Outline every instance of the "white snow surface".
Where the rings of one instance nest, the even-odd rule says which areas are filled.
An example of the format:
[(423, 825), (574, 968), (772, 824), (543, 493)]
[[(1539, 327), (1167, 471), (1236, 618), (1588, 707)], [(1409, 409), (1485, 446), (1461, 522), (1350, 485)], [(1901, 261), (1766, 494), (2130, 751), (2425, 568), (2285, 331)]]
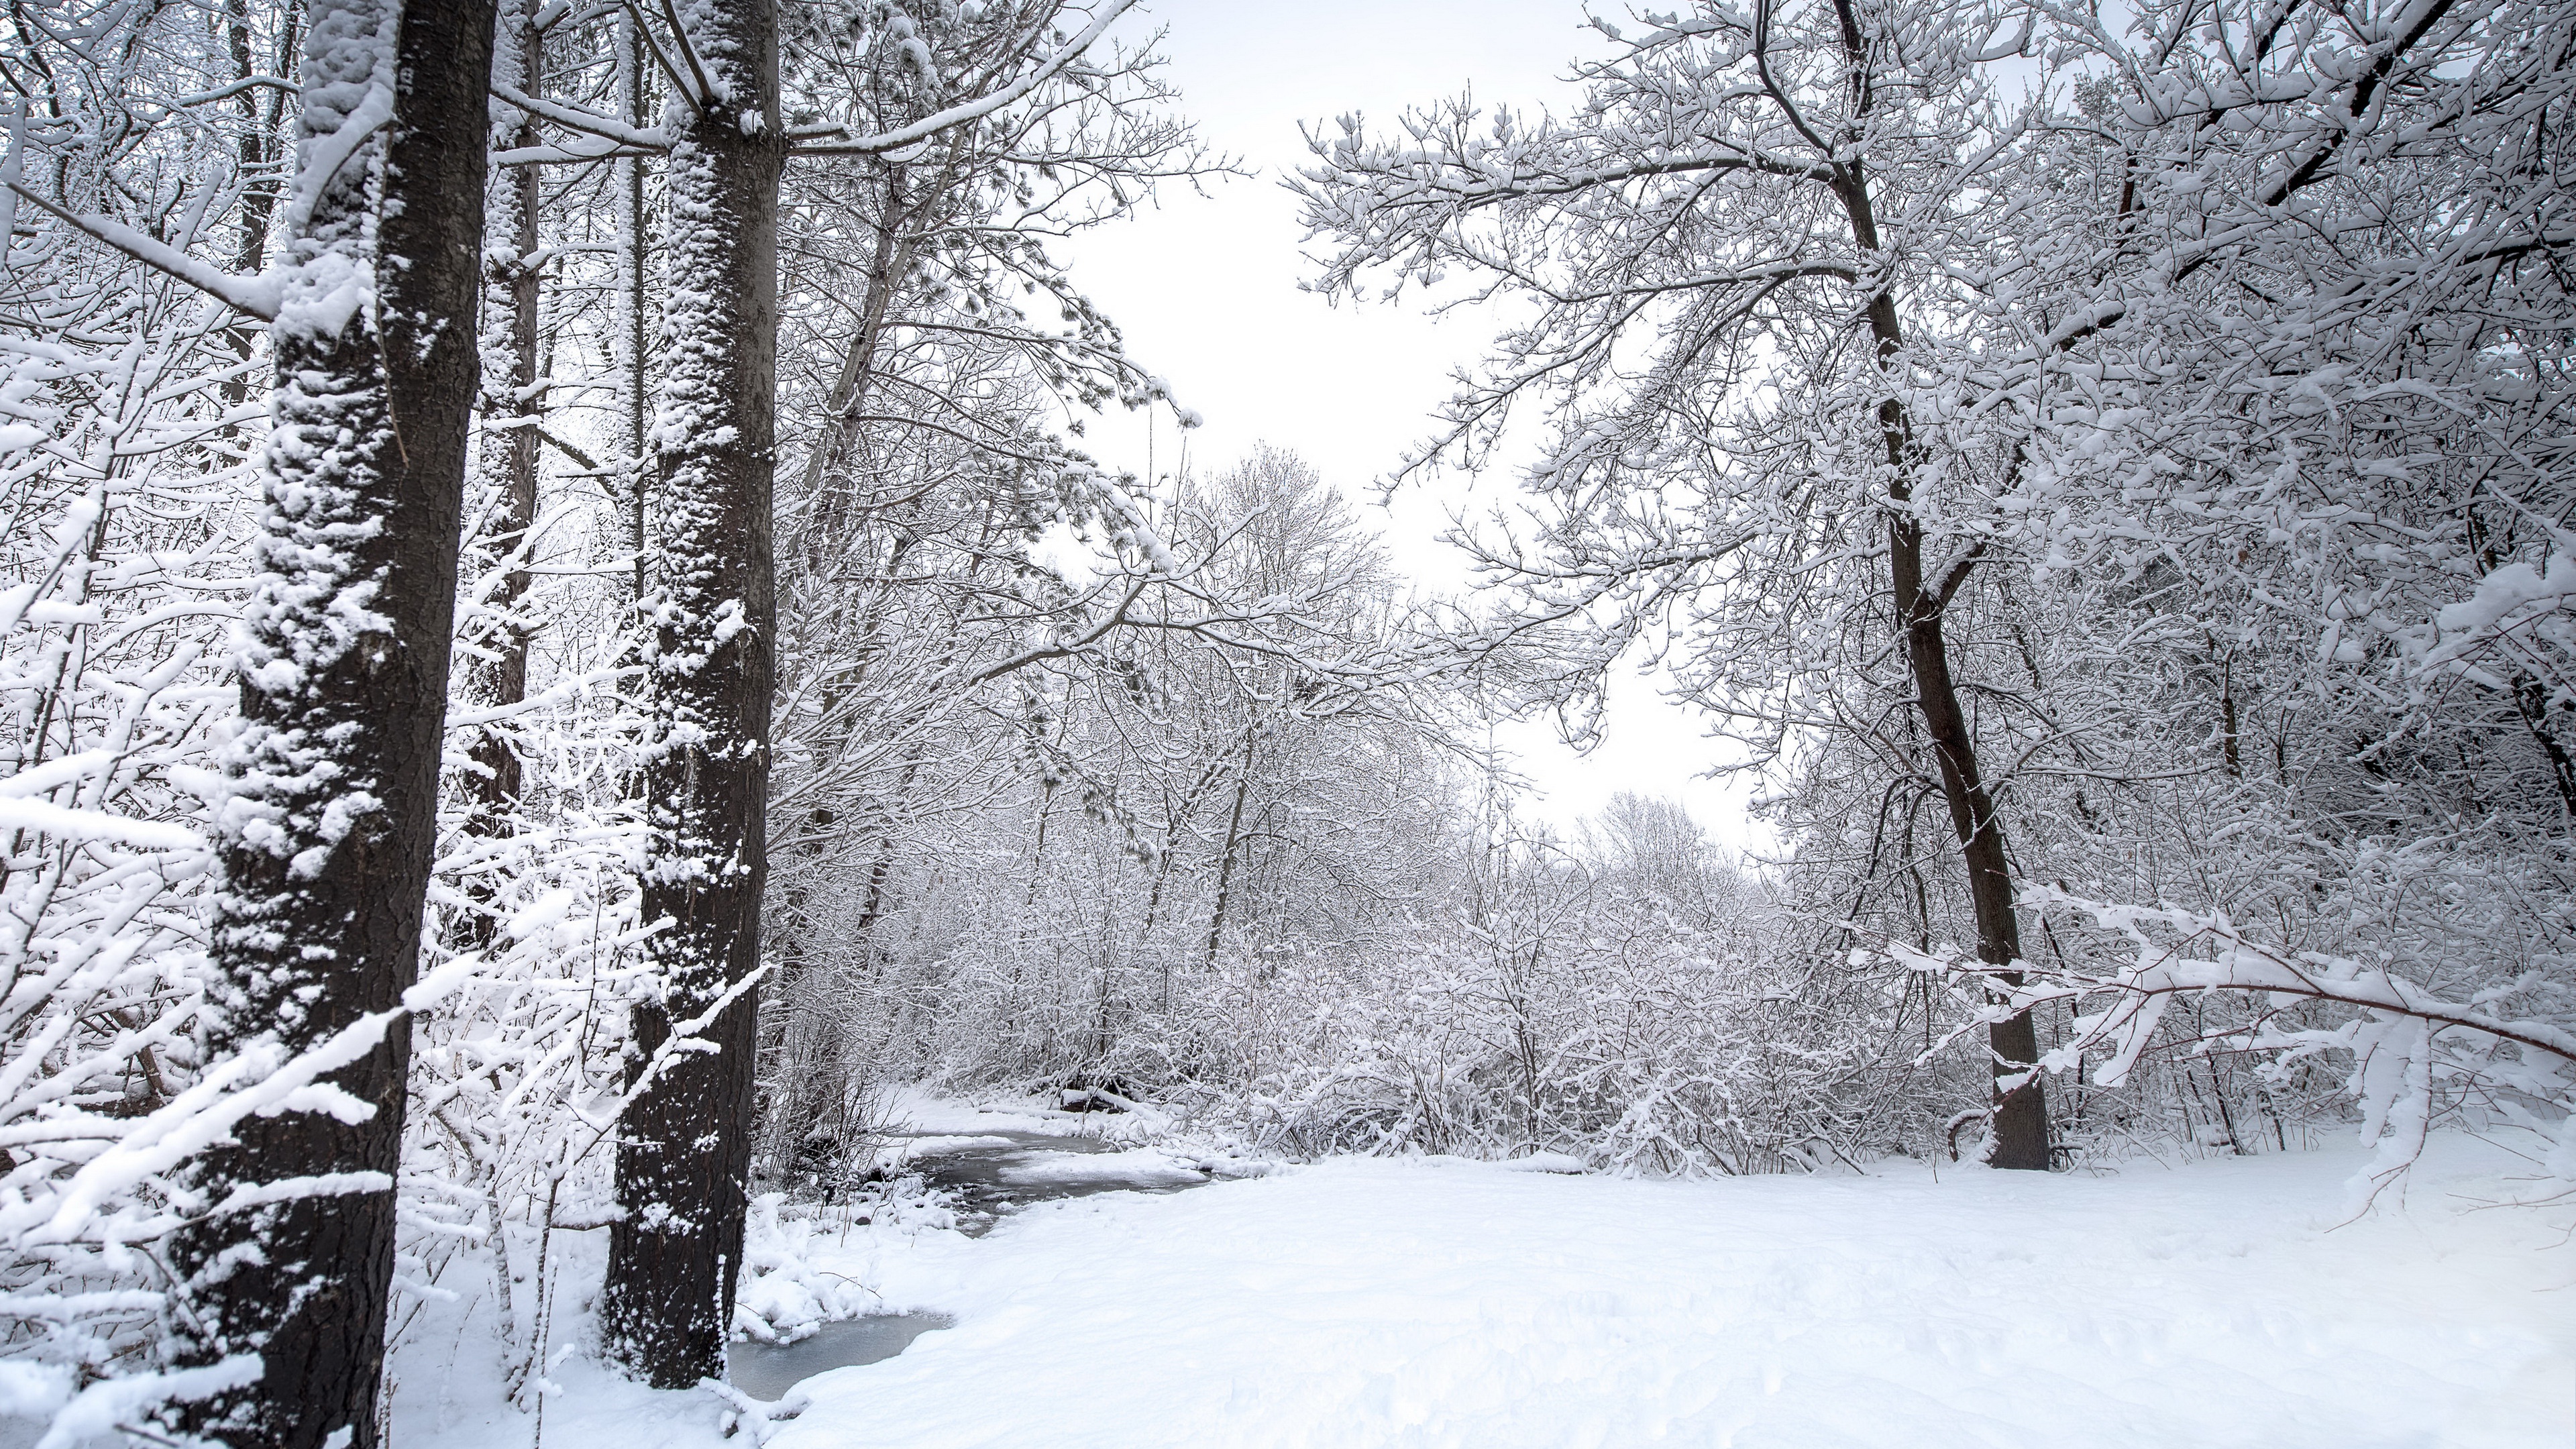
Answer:
[[(2516, 1189), (2508, 1156), (2474, 1141), (2440, 1140), (2401, 1201), (2344, 1222), (2345, 1183), (2369, 1158), (2357, 1149), (2049, 1176), (1897, 1164), (1855, 1176), (1658, 1182), (1520, 1171), (1451, 1159), (1341, 1160), (1169, 1195), (1115, 1194), (1032, 1205), (978, 1241), (947, 1231), (858, 1231), (815, 1247), (814, 1269), (865, 1282), (876, 1310), (935, 1309), (958, 1319), (894, 1359), (807, 1379), (801, 1416), (766, 1426), (770, 1449), (1177, 1446), (1766, 1446), (2319, 1446), (2551, 1446), (2576, 1443), (2576, 1206), (2478, 1208)], [(556, 1373), (544, 1442), (555, 1449), (715, 1449), (723, 1407), (710, 1395), (649, 1394), (572, 1362)], [(460, 1449), (528, 1443), (523, 1416), (516, 1431), (473, 1411), (401, 1426), (405, 1444)]]
[(900, 1141), (880, 1157), (903, 1160), (918, 1157), (935, 1156), (967, 1149), (990, 1147), (1006, 1148), (1014, 1145), (1014, 1137), (996, 1134), (955, 1134), (927, 1136)]
[(1140, 1187), (1179, 1187), (1207, 1182), (1208, 1175), (1148, 1146), (1117, 1152), (1078, 1156), (1037, 1153), (1012, 1155), (999, 1166), (1002, 1180), (1016, 1184), (1090, 1184), (1102, 1182), (1132, 1183)]

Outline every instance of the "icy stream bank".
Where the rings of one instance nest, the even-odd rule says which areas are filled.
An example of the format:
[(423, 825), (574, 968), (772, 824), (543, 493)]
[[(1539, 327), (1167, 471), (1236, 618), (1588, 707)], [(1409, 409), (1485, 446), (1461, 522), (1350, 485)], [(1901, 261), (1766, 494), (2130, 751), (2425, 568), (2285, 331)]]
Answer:
[[(919, 1176), (968, 1237), (982, 1237), (1008, 1214), (1036, 1203), (1122, 1191), (1164, 1193), (1204, 1185), (1213, 1179), (1207, 1169), (1186, 1165), (1150, 1148), (1121, 1149), (1099, 1137), (1002, 1129), (968, 1134), (912, 1132), (889, 1134), (903, 1173)], [(778, 1401), (804, 1380), (827, 1371), (878, 1363), (903, 1353), (921, 1334), (952, 1326), (954, 1320), (937, 1313), (878, 1313), (824, 1324), (806, 1336), (782, 1344), (736, 1343), (728, 1353), (728, 1381), (755, 1400)]]
[(1151, 1148), (1121, 1148), (1099, 1137), (1003, 1129), (966, 1136), (931, 1137), (926, 1134), (895, 1134), (894, 1141), (916, 1143), (902, 1170), (917, 1173), (961, 1216), (961, 1230), (971, 1237), (982, 1237), (1005, 1215), (1035, 1203), (1120, 1191), (1171, 1192), (1211, 1182), (1210, 1173)]

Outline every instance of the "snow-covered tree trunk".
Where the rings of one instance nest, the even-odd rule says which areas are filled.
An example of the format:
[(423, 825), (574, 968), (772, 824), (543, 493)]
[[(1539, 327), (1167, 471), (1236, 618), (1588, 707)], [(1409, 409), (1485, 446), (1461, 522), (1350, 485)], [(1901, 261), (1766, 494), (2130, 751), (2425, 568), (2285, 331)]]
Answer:
[[(616, 339), (612, 351), (619, 359), (618, 398), (626, 538), (633, 555), (633, 596), (640, 605), (647, 590), (646, 572), (650, 414), (650, 250), (645, 157), (635, 156), (618, 161), (621, 210), (619, 221), (620, 252), (614, 312)], [(634, 14), (619, 18), (619, 97), (624, 117), (640, 130), (649, 122), (649, 78), (645, 70), (644, 35)]]
[[(486, 357), (481, 540), (503, 563), (500, 578), (486, 597), (500, 620), (474, 670), (474, 697), (484, 707), (512, 706), (527, 698), (530, 629), (519, 613), (530, 583), (526, 554), (537, 513), (540, 432), (544, 409), (538, 374), (541, 317), (538, 166), (509, 167), (500, 189), (506, 232), (490, 250), (489, 291), (495, 317), (507, 324)], [(523, 768), (506, 723), (482, 728), (470, 749), (475, 769), (466, 778), (475, 832), (492, 835), (521, 794)], [(496, 65), (531, 95), (542, 90), (542, 42), (526, 0), (512, 0), (504, 12)], [(494, 137), (497, 146), (535, 147), (541, 141), (533, 117), (522, 114), (510, 135)]]
[(1214, 899), (1202, 963), (1208, 970), (1215, 967), (1226, 924), (1237, 858), (1241, 844), (1244, 806), (1251, 786), (1257, 726), (1247, 726), (1244, 732), (1244, 746), (1225, 838), (1219, 859)]
[(777, 110), (776, 16), (770, 0), (703, 0), (681, 11), (713, 95), (670, 107), (663, 378), (654, 440), (658, 453), (659, 586), (646, 602), (656, 628), (650, 667), (654, 730), (643, 777), (653, 836), (644, 876), (644, 916), (670, 923), (651, 945), (658, 997), (636, 1005), (631, 1051), (640, 1087), (623, 1120), (616, 1169), (620, 1219), (612, 1230), (603, 1319), (611, 1357), (653, 1385), (682, 1388), (721, 1372), (743, 1237), (751, 1140), (760, 902), (763, 887), (774, 631), (772, 544), (778, 187), (786, 150)]
[(180, 1364), (210, 1364), (244, 1351), (263, 1357), (259, 1380), (175, 1411), (180, 1429), (236, 1446), (372, 1446), (395, 1237), (395, 1195), (409, 1035), (393, 1014), (415, 974), (433, 844), (463, 481), (476, 381), (476, 324), (492, 6), (475, 0), (314, 0), (304, 49), (300, 136), (274, 350), (277, 363), (258, 576), (238, 640), (242, 724), (228, 751), (232, 793), (217, 817), (223, 879), (211, 944), (218, 976), (207, 1044), (215, 1055), (294, 1055), (372, 1025), (378, 1038), (286, 1112), (246, 1118), (200, 1168), (201, 1214), (170, 1245), (180, 1290), (173, 1325)]

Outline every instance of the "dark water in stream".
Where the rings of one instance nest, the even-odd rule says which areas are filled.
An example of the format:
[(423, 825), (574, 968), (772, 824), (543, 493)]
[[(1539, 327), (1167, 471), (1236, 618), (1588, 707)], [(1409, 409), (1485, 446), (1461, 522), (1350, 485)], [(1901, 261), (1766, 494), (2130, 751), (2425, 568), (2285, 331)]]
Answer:
[(918, 1313), (875, 1315), (823, 1325), (814, 1335), (787, 1345), (735, 1344), (728, 1351), (728, 1381), (753, 1399), (769, 1401), (780, 1399), (798, 1382), (827, 1370), (873, 1363), (897, 1356), (923, 1333), (953, 1326), (953, 1320), (944, 1315)]
[[(1006, 1214), (1031, 1203), (1121, 1191), (1174, 1192), (1212, 1180), (1207, 1173), (1161, 1161), (1087, 1163), (1079, 1160), (1127, 1150), (1092, 1136), (1060, 1136), (1024, 1131), (998, 1130), (968, 1134), (891, 1133), (896, 1142), (934, 1137), (974, 1138), (911, 1160), (902, 1170), (922, 1176), (956, 1213), (961, 1232), (982, 1237)], [(741, 1343), (730, 1346), (727, 1378), (733, 1386), (755, 1399), (777, 1400), (803, 1379), (833, 1369), (879, 1362), (900, 1355), (921, 1334), (953, 1326), (953, 1320), (937, 1313), (875, 1315), (824, 1325), (814, 1335), (787, 1345)]]
[(1171, 1192), (1202, 1185), (1211, 1179), (1206, 1173), (1161, 1163), (1117, 1164), (1069, 1164), (1067, 1159), (1129, 1150), (1091, 1136), (1056, 1136), (1020, 1130), (972, 1134), (981, 1141), (913, 1160), (905, 1170), (920, 1173), (957, 1213), (960, 1230), (972, 1238), (989, 1232), (1005, 1214), (1034, 1202), (1075, 1198), (1120, 1191)]

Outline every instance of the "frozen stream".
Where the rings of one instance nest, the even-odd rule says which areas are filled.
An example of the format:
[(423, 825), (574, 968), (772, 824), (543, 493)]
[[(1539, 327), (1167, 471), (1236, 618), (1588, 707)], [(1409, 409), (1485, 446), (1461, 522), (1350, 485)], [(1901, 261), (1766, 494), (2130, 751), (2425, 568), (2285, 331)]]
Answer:
[(735, 1344), (728, 1351), (728, 1381), (753, 1399), (773, 1401), (783, 1397), (797, 1382), (828, 1370), (878, 1362), (899, 1355), (922, 1333), (953, 1326), (954, 1320), (938, 1314), (914, 1313), (873, 1315), (824, 1325), (811, 1336), (786, 1345)]
[(1120, 1191), (1167, 1192), (1203, 1185), (1211, 1179), (1205, 1171), (1181, 1165), (1152, 1148), (1120, 1149), (1097, 1137), (1053, 1135), (1023, 1130), (1000, 1130), (968, 1136), (913, 1136), (924, 1145), (906, 1166), (944, 1194), (959, 1216), (961, 1230), (973, 1238), (989, 1232), (1003, 1216), (1030, 1203)]
[[(989, 1232), (1004, 1215), (1031, 1203), (1122, 1191), (1165, 1193), (1205, 1184), (1211, 1176), (1149, 1149), (1120, 1150), (1098, 1137), (1053, 1135), (1019, 1129), (965, 1134), (892, 1133), (895, 1141), (915, 1144), (904, 1170), (921, 1175), (956, 1210), (960, 1231), (973, 1238)], [(834, 1369), (875, 1363), (900, 1355), (920, 1334), (952, 1326), (955, 1321), (937, 1313), (873, 1315), (826, 1325), (808, 1337), (783, 1345), (740, 1343), (729, 1348), (727, 1380), (754, 1399), (776, 1400), (805, 1378)]]

